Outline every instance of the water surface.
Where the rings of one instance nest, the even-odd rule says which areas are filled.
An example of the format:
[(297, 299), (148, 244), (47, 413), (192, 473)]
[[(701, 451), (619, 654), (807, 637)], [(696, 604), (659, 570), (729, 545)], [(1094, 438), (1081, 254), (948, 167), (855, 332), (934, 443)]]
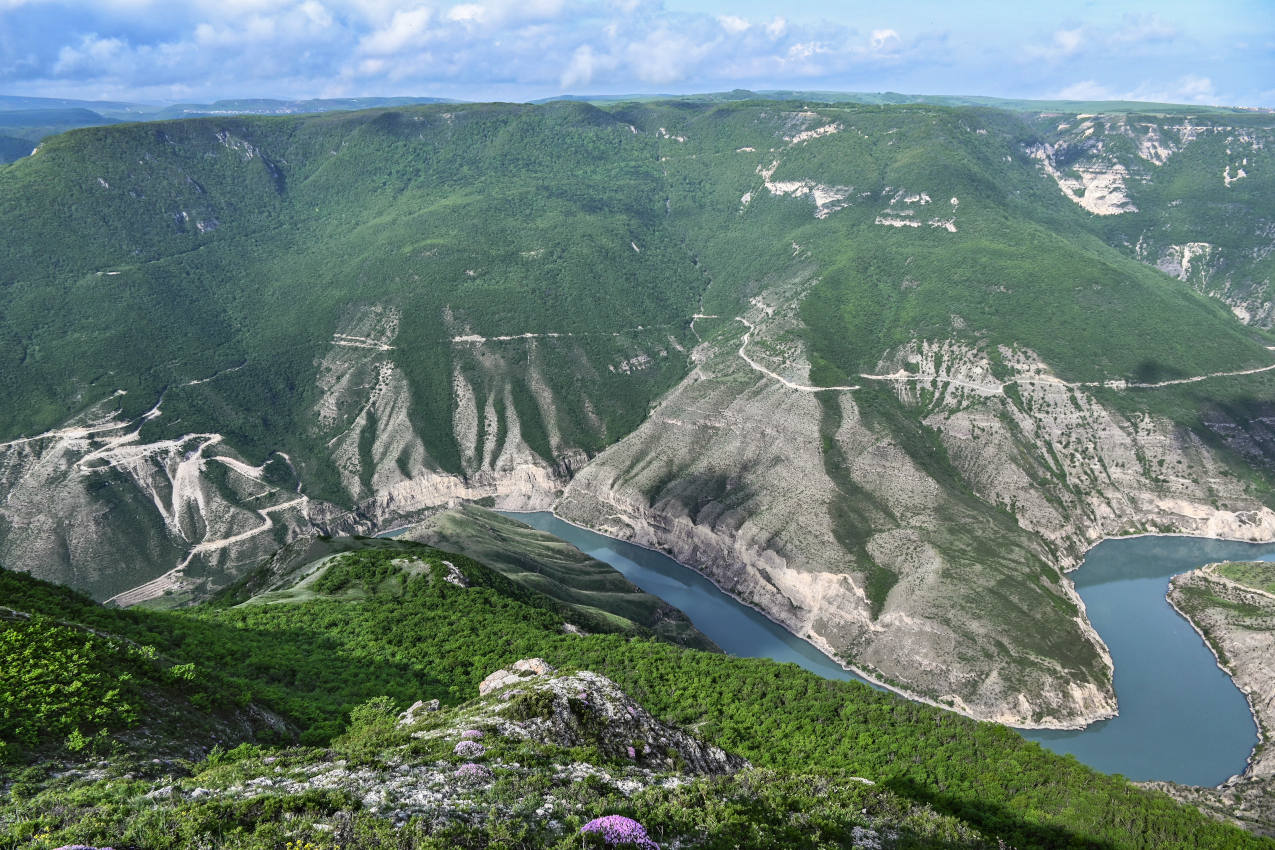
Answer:
[(1244, 696), (1222, 670), (1201, 638), (1165, 600), (1170, 577), (1214, 561), (1275, 559), (1275, 544), (1250, 544), (1175, 536), (1153, 536), (1105, 541), (1089, 551), (1083, 565), (1070, 575), (1088, 610), (1089, 618), (1111, 651), (1115, 665), (1114, 682), (1121, 715), (1077, 731), (1025, 731), (1024, 736), (1056, 751), (1069, 753), (1097, 769), (1139, 780), (1162, 779), (1198, 785), (1215, 785), (1242, 771), (1257, 739), (1257, 729)]
[(731, 598), (701, 574), (658, 552), (574, 526), (547, 512), (500, 512), (575, 545), (587, 555), (610, 565), (643, 590), (662, 599), (686, 613), (696, 627), (726, 652), (739, 657), (767, 658), (778, 661), (795, 663), (826, 678), (864, 680), (841, 667), (809, 643), (795, 636), (754, 609)]
[[(1096, 629), (1108, 644), (1116, 666), (1114, 681), (1121, 715), (1077, 731), (1023, 730), (1024, 736), (1058, 752), (1069, 753), (1094, 768), (1138, 780), (1158, 779), (1212, 786), (1243, 770), (1258, 733), (1245, 699), (1189, 624), (1166, 603), (1168, 577), (1220, 560), (1275, 560), (1275, 544), (1248, 544), (1185, 537), (1159, 536), (1105, 541), (1091, 550), (1082, 566), (1071, 574)], [(858, 679), (808, 643), (725, 594), (699, 573), (662, 554), (571, 525), (547, 512), (505, 514), (574, 544), (590, 556), (612, 565), (637, 586), (681, 609), (702, 632), (730, 654), (792, 662), (829, 679)]]

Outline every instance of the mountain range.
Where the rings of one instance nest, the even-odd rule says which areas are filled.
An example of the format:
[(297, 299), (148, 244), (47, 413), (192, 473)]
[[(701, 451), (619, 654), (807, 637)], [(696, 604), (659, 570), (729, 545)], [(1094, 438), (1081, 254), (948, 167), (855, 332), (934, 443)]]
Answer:
[(0, 562), (119, 604), (177, 604), (206, 598), (294, 539), (385, 530), (468, 500), (511, 509), (550, 509), (576, 523), (667, 551), (861, 673), (914, 697), (1012, 725), (1076, 727), (1116, 711), (1109, 657), (1065, 575), (1091, 544), (1108, 535), (1170, 531), (1264, 540), (1271, 536), (1272, 233), (1269, 115), (1192, 109), (1101, 112), (738, 97), (612, 103), (434, 104), (294, 116), (223, 116), (81, 128), (49, 139), (0, 174)]

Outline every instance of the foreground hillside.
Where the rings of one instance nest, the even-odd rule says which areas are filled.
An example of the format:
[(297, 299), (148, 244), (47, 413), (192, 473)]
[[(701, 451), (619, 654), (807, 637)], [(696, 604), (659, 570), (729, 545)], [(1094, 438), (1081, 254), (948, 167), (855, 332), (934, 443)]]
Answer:
[(1100, 536), (1166, 530), (1254, 539), (1272, 536), (1270, 427), (1275, 338), (1262, 329), (1273, 221), (1268, 116), (1009, 113), (979, 108), (683, 101), (645, 104), (445, 105), (301, 117), (207, 119), (83, 129), (50, 140), (0, 173), (0, 555), (7, 564), (123, 604), (207, 597), (283, 544), (308, 532), (363, 533), (409, 523), (465, 500), (518, 509), (551, 507), (566, 519), (667, 551), (868, 676), (976, 717), (1032, 726), (1076, 726), (1116, 711), (1109, 658), (1064, 574)]
[[(526, 591), (474, 561), (418, 545), (400, 544), (329, 557), (282, 599), (279, 588), (242, 600), (238, 587), (213, 604), (169, 612), (107, 609), (65, 589), (0, 571), (0, 594), (28, 623), (100, 636), (105, 643), (73, 668), (51, 659), (41, 681), (50, 684), (133, 669), (135, 679), (181, 680), (190, 717), (233, 711), (274, 718), (271, 727), (184, 731), (125, 684), (119, 693), (133, 713), (99, 714), (102, 694), (94, 690), (66, 703), (51, 689), (5, 707), (3, 736), (56, 709), (64, 724), (5, 751), (0, 843), (50, 848), (70, 843), (131, 848), (324, 846), (329, 847), (580, 846), (582, 825), (609, 814), (633, 818), (663, 847), (1264, 847), (1273, 845), (1173, 801), (1044, 750), (1000, 726), (976, 722), (854, 683), (823, 680), (794, 666), (729, 657), (616, 634), (572, 634), (552, 598)], [(212, 749), (202, 757), (156, 748), (156, 740), (183, 736)], [(23, 648), (32, 638), (3, 620), (5, 646)], [(148, 660), (136, 661), (133, 646), (149, 647)]]

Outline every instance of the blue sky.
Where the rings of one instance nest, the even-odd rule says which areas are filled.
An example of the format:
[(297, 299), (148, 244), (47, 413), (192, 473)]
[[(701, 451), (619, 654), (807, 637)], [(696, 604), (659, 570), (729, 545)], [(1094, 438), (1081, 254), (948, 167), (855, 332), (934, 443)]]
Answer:
[(173, 102), (233, 97), (315, 97), (405, 95), (521, 100), (563, 93), (609, 94), (779, 88), (1092, 99), (1131, 99), (1275, 107), (1275, 0), (1042, 3), (961, 0), (901, 2), (776, 2), (768, 0), (187, 0), (0, 0), (0, 94)]

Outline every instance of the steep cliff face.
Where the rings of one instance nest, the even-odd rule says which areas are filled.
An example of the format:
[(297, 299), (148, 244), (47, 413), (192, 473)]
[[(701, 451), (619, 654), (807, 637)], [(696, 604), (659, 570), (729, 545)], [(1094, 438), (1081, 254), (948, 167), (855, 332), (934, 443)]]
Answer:
[[(789, 333), (797, 320), (779, 291), (762, 294), (746, 317), (752, 329), (743, 349), (742, 324), (725, 328), (695, 351), (696, 367), (636, 431), (602, 454), (576, 476), (554, 508), (564, 518), (664, 551), (704, 572), (720, 586), (852, 666), (912, 694), (979, 716), (1026, 725), (1067, 725), (1108, 716), (1115, 710), (1108, 661), (1065, 578), (1044, 560), (1049, 547), (975, 497), (909, 426), (891, 416), (894, 405), (875, 387), (863, 407), (862, 389), (818, 390), (809, 384), (808, 364)], [(861, 378), (864, 385), (893, 383)]]
[(757, 296), (741, 323), (725, 326), (694, 352), (696, 367), (639, 429), (602, 454), (573, 479), (554, 510), (569, 520), (669, 553), (854, 668), (911, 694), (984, 718), (1025, 726), (1068, 726), (1108, 716), (1116, 710), (1108, 656), (1062, 570), (1079, 565), (1087, 548), (1105, 536), (1160, 530), (1261, 541), (1275, 536), (1275, 513), (1253, 498), (1199, 437), (1160, 417), (1127, 414), (1097, 400), (1095, 392), (1155, 392), (1123, 381), (1065, 383), (1031, 352), (1005, 348), (992, 352), (953, 342), (908, 344), (884, 358), (874, 373), (855, 376), (858, 385), (830, 389), (811, 386), (804, 348), (796, 339), (799, 279)]
[[(377, 306), (354, 314), (333, 337), (332, 348), (318, 364), (317, 381), (320, 397), (314, 408), (314, 438), (323, 442), (338, 470), (346, 499), (357, 506), (356, 514), (369, 530), (463, 500), (491, 499), (502, 507), (521, 510), (546, 508), (573, 470), (587, 461), (583, 450), (564, 437), (555, 419), (559, 403), (547, 386), (538, 365), (538, 340), (533, 337), (489, 340), (468, 333), (453, 338), (451, 434), (460, 450), (460, 470), (446, 470), (427, 450), (412, 419), (414, 403), (409, 382), (394, 358), (399, 318), (397, 309)], [(539, 453), (529, 445), (514, 392), (530, 397), (546, 444)], [(506, 361), (509, 348), (523, 361), (515, 367)]]
[(1130, 250), (1138, 258), (1224, 302), (1241, 321), (1270, 329), (1273, 315), (1271, 254), (1275, 249), (1275, 224), (1264, 198), (1269, 198), (1275, 176), (1270, 155), (1275, 141), (1275, 124), (1266, 116), (1087, 115), (1041, 117), (1043, 139), (1026, 147), (1043, 171), (1057, 183), (1062, 193), (1088, 212), (1110, 219), (1101, 226), (1107, 239)]
[[(303, 532), (367, 533), (402, 525), (461, 502), (481, 500), (509, 510), (546, 510), (588, 456), (580, 441), (593, 445), (605, 439), (606, 427), (587, 399), (557, 398), (544, 376), (545, 359), (566, 356), (583, 382), (597, 372), (652, 372), (681, 362), (685, 348), (666, 330), (622, 336), (601, 363), (573, 344), (569, 334), (525, 335), (487, 339), (458, 331), (453, 340), (453, 432), (461, 451), (460, 468), (446, 469), (426, 448), (417, 421), (421, 407), (396, 356), (400, 311), (388, 305), (350, 309), (314, 366), (314, 402), (309, 412), (311, 446), (318, 447), (318, 460), (334, 466), (341, 490), (328, 498), (311, 498), (287, 454), (275, 451), (259, 466), (245, 462), (220, 433), (191, 433), (168, 439), (143, 438), (141, 429), (163, 416), (162, 401), (138, 419), (127, 420), (111, 398), (53, 431), (0, 444), (0, 559), (7, 565), (79, 587), (124, 606), (161, 598), (174, 605), (223, 585)], [(565, 434), (557, 419), (583, 406), (583, 426)]]
[(0, 445), (0, 467), (5, 496), (0, 506), (0, 559), (14, 568), (23, 568), (126, 605), (167, 594), (179, 602), (205, 579), (217, 585), (233, 578), (244, 564), (258, 560), (310, 525), (309, 501), (299, 493), (287, 456), (275, 455), (259, 466), (247, 464), (214, 433), (185, 434), (173, 439), (146, 440), (141, 434), (144, 424), (162, 415), (162, 400), (138, 421), (123, 420), (111, 401), (96, 405), (58, 430)]
[(1275, 512), (1254, 499), (1198, 435), (1153, 414), (1128, 414), (1097, 400), (1095, 392), (1150, 393), (1173, 383), (1067, 382), (1060, 379), (1033, 353), (1016, 349), (996, 349), (1001, 377), (994, 377), (988, 352), (957, 345), (933, 343), (907, 346), (883, 365), (906, 363), (915, 371), (901, 370), (888, 379), (901, 401), (919, 414), (922, 422), (939, 434), (954, 466), (978, 497), (1011, 513), (1020, 528), (1041, 538), (1051, 559), (1066, 569), (1079, 565), (1085, 550), (1104, 537), (1146, 532), (1166, 531), (1254, 541), (1275, 537)]

